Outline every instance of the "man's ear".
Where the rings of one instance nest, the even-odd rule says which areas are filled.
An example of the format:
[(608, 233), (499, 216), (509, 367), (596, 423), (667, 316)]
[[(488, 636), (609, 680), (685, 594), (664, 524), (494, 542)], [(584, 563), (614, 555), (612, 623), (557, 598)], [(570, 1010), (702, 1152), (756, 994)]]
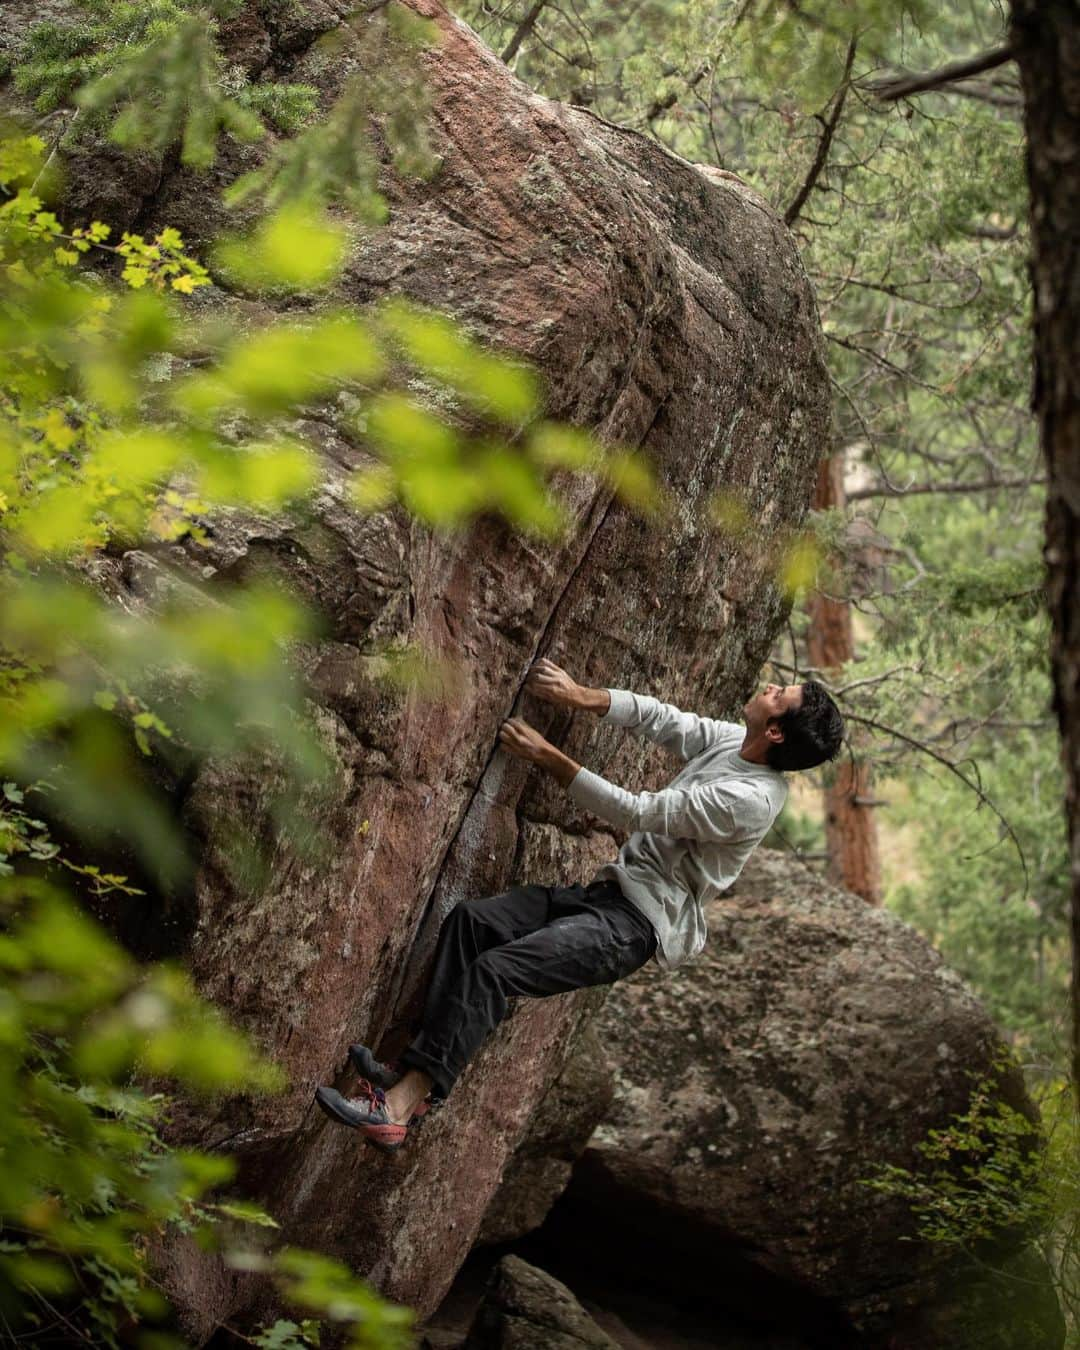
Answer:
[(768, 721), (765, 728), (765, 734), (767, 739), (774, 744), (778, 744), (784, 742), (784, 733), (778, 719), (773, 718)]

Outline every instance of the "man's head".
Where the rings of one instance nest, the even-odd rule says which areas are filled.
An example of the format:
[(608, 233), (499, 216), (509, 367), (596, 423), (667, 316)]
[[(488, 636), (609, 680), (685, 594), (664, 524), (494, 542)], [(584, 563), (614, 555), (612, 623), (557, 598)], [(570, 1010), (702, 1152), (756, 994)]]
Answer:
[(811, 680), (799, 685), (767, 685), (744, 706), (744, 714), (748, 735), (755, 738), (761, 737), (765, 744), (765, 760), (772, 768), (783, 771), (807, 769), (834, 758), (840, 748), (844, 730), (842, 717), (835, 703), (820, 683)]

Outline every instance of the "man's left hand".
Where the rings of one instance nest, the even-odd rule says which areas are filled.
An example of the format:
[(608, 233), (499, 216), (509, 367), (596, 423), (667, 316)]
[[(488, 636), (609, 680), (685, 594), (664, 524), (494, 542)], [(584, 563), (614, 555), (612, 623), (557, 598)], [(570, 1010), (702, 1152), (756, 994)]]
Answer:
[(538, 764), (543, 762), (547, 753), (554, 749), (550, 742), (521, 718), (513, 717), (503, 722), (499, 730), (499, 738), (504, 748), (510, 753), (527, 761)]

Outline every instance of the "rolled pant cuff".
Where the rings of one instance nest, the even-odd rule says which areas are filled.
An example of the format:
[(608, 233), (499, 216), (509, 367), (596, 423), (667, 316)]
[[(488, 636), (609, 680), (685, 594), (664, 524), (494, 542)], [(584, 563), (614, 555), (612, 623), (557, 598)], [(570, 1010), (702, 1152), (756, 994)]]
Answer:
[(451, 1075), (442, 1062), (431, 1057), (421, 1050), (409, 1046), (398, 1057), (399, 1065), (419, 1070), (427, 1074), (433, 1081), (433, 1095), (443, 1098), (448, 1096), (456, 1080), (456, 1075)]

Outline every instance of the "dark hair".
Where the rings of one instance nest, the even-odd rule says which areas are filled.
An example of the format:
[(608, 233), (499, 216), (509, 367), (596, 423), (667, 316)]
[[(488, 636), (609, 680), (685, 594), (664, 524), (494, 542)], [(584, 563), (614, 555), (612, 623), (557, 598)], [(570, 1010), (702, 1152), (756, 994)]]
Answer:
[(767, 762), (772, 768), (783, 771), (808, 769), (835, 757), (841, 746), (844, 730), (843, 719), (835, 703), (820, 683), (810, 680), (802, 685), (803, 694), (800, 706), (783, 714), (777, 721), (784, 736), (783, 741), (769, 746), (766, 755)]

